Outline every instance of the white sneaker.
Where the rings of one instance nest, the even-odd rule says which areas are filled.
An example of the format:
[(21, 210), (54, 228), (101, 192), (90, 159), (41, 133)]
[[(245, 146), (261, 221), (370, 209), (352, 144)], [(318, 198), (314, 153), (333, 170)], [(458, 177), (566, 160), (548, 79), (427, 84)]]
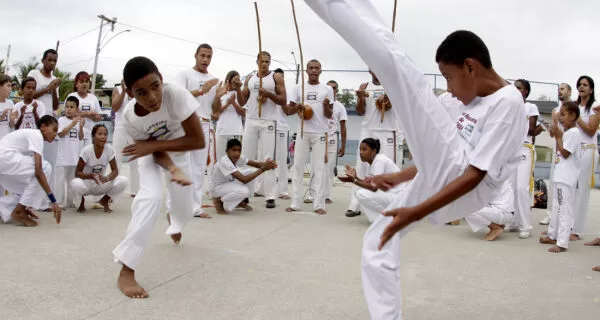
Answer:
[(550, 217), (548, 216), (545, 217), (541, 220), (539, 222), (540, 225), (549, 225), (550, 221)]
[(521, 239), (526, 239), (530, 237), (531, 237), (531, 235), (529, 231), (521, 231), (518, 236)]

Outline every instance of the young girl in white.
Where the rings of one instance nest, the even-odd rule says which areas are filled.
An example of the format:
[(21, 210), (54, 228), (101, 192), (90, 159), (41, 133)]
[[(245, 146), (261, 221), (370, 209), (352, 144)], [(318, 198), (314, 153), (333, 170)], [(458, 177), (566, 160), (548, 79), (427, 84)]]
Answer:
[(216, 159), (212, 160), (215, 162), (222, 158), (225, 154), (227, 142), (232, 139), (239, 139), (243, 133), (243, 125), (242, 121), (245, 116), (246, 110), (239, 105), (237, 99), (237, 91), (242, 85), (238, 71), (230, 71), (226, 76), (225, 81), (222, 86), (217, 89), (216, 95), (213, 101), (213, 110), (218, 110), (218, 120), (216, 130)]
[(82, 146), (83, 148), (91, 143), (91, 131), (95, 124), (102, 119), (101, 112), (101, 108), (98, 100), (96, 96), (89, 92), (91, 83), (89, 73), (82, 71), (76, 75), (74, 82), (74, 92), (68, 95), (68, 97), (75, 96), (79, 101), (79, 116), (85, 119), (84, 132), (84, 138)]
[[(129, 97), (126, 92), (125, 86), (122, 80), (121, 84), (113, 89), (112, 98), (112, 109), (115, 114), (115, 121), (112, 144), (114, 148), (118, 168), (121, 170), (123, 161), (125, 161), (125, 158), (122, 153), (123, 148), (128, 145), (133, 143), (126, 130), (123, 125), (122, 116), (124, 110), (127, 104), (134, 103), (135, 99)], [(139, 190), (139, 183), (138, 160), (129, 161), (129, 190), (131, 197), (135, 196)]]
[[(124, 192), (128, 183), (127, 177), (119, 176), (119, 173), (115, 158), (115, 152), (110, 144), (106, 144), (108, 136), (108, 130), (104, 125), (100, 124), (94, 126), (91, 133), (92, 137), (92, 144), (84, 147), (81, 152), (77, 165), (75, 175), (77, 177), (70, 182), (76, 201), (80, 201), (77, 212), (86, 212), (84, 195), (104, 196), (97, 202), (104, 207), (104, 212), (110, 213), (112, 211), (109, 206), (111, 202), (117, 201)], [(110, 164), (111, 172), (107, 177), (105, 174), (106, 169)]]
[(378, 175), (390, 173), (395, 173), (400, 171), (397, 165), (389, 158), (385, 155), (380, 153), (381, 146), (379, 140), (371, 138), (365, 138), (360, 144), (359, 148), (361, 161), (367, 164), (367, 171), (364, 179), (358, 178), (356, 170), (346, 165), (346, 177), (339, 177), (339, 180), (352, 183), (359, 187), (354, 193), (359, 204), (363, 209), (369, 222), (373, 222), (401, 192), (405, 190), (406, 183), (400, 185), (386, 192), (380, 190), (375, 186), (371, 184), (371, 178)]
[(78, 107), (79, 101), (75, 96), (69, 96), (65, 103), (65, 116), (58, 118), (58, 134), (59, 138), (58, 143), (56, 165), (57, 169), (55, 182), (54, 186), (58, 202), (64, 204), (64, 207), (75, 207), (73, 195), (70, 182), (75, 178), (75, 174), (84, 135), (83, 129), (85, 120), (78, 116)]
[(38, 129), (37, 124), (41, 118), (45, 115), (45, 105), (40, 101), (34, 99), (34, 95), (36, 88), (36, 80), (30, 77), (27, 77), (22, 81), (21, 86), (23, 93), (23, 101), (18, 102), (13, 109), (16, 112), (17, 118), (15, 129)]
[[(232, 212), (236, 207), (240, 206), (252, 210), (248, 205), (248, 198), (253, 186), (248, 184), (257, 177), (263, 173), (276, 167), (275, 161), (268, 159), (264, 162), (258, 162), (251, 160), (241, 155), (242, 146), (240, 141), (236, 139), (232, 139), (227, 142), (226, 153), (216, 164), (212, 174), (209, 187), (217, 213), (222, 214), (227, 214)], [(239, 168), (247, 165), (259, 169), (252, 172), (240, 172)]]
[(571, 230), (573, 226), (573, 218), (574, 196), (580, 169), (582, 165), (581, 161), (580, 134), (576, 124), (580, 114), (579, 105), (574, 102), (565, 102), (560, 109), (559, 119), (564, 129), (564, 133), (556, 126), (551, 127), (552, 133), (556, 140), (557, 147), (553, 183), (554, 188), (553, 193), (553, 200), (552, 214), (546, 237), (541, 238), (540, 242), (546, 244), (555, 244), (555, 246), (549, 249), (549, 252), (559, 253), (567, 250), (570, 237)]

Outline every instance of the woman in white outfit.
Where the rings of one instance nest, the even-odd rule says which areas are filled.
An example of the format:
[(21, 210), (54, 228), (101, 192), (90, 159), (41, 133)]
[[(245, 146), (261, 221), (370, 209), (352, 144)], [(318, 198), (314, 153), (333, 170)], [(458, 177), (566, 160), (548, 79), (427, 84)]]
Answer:
[[(91, 132), (93, 144), (84, 147), (80, 155), (76, 170), (76, 178), (71, 181), (71, 187), (75, 195), (75, 200), (82, 199), (77, 212), (85, 212), (85, 203), (84, 196), (88, 195), (103, 196), (98, 203), (104, 207), (104, 212), (110, 213), (112, 211), (109, 206), (111, 202), (116, 201), (124, 192), (128, 183), (127, 177), (119, 176), (119, 173), (115, 158), (115, 153), (111, 145), (107, 145), (108, 130), (104, 125), (100, 124), (93, 127)], [(106, 176), (104, 175), (109, 163), (111, 168), (111, 173)]]
[(225, 81), (222, 86), (217, 89), (215, 98), (213, 101), (213, 110), (218, 110), (218, 118), (216, 132), (216, 159), (212, 162), (215, 162), (222, 158), (225, 154), (227, 142), (232, 139), (240, 139), (243, 133), (243, 125), (242, 121), (245, 116), (246, 110), (237, 103), (237, 91), (242, 85), (238, 71), (230, 71), (226, 76)]
[(400, 170), (396, 164), (389, 158), (385, 155), (379, 153), (381, 146), (379, 140), (368, 138), (362, 140), (359, 147), (360, 153), (360, 158), (363, 163), (367, 164), (366, 177), (365, 179), (358, 178), (356, 170), (346, 165), (346, 177), (339, 177), (340, 181), (352, 183), (359, 187), (354, 193), (359, 205), (363, 208), (369, 222), (373, 222), (378, 215), (388, 207), (394, 198), (398, 197), (399, 193), (405, 190), (406, 183), (401, 184), (386, 192), (380, 190), (375, 186), (370, 183), (370, 178), (377, 175), (399, 172)]

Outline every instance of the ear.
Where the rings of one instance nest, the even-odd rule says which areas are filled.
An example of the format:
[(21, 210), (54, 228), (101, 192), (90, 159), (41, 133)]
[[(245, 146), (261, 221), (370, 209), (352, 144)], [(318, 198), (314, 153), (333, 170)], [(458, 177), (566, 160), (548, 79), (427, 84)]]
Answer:
[(477, 71), (477, 65), (474, 59), (470, 58), (466, 58), (463, 65), (463, 68), (467, 73), (469, 76), (474, 77)]

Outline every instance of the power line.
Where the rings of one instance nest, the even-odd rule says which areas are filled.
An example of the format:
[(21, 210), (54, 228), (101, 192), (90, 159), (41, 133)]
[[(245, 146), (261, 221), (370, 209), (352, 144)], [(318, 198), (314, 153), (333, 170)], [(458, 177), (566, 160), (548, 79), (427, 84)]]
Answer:
[(94, 31), (100, 27), (97, 26), (93, 28), (78, 35), (69, 39), (69, 40), (64, 41), (63, 44), (66, 44), (74, 40), (91, 32)]

